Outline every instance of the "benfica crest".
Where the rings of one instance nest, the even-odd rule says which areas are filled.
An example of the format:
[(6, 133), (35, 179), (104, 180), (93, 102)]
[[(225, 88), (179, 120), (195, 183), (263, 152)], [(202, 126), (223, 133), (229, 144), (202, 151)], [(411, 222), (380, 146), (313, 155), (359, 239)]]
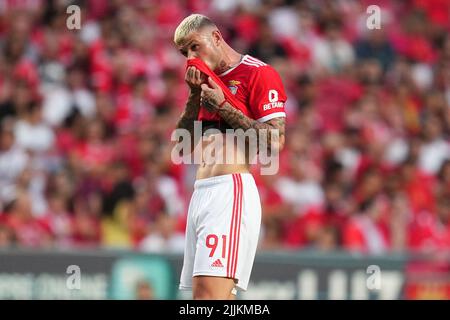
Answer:
[(238, 86), (241, 82), (236, 80), (230, 80), (229, 83), (228, 87), (233, 95), (237, 94)]

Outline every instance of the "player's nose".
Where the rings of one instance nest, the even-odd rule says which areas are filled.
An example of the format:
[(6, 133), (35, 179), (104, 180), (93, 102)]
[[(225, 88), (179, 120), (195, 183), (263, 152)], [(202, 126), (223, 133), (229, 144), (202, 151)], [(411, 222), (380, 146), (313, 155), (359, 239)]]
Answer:
[(187, 55), (187, 58), (188, 60), (198, 58), (196, 53), (191, 51), (189, 51)]

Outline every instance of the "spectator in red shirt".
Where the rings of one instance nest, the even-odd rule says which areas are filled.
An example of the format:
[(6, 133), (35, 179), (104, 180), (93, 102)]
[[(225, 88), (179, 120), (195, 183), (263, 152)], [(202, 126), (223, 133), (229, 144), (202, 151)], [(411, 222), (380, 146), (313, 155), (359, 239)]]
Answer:
[(17, 195), (16, 199), (10, 204), (6, 214), (7, 214), (7, 223), (13, 231), (19, 246), (34, 247), (40, 247), (51, 246), (53, 243), (53, 238), (49, 227), (43, 220), (35, 218), (32, 214), (31, 209), (30, 196), (21, 190)]
[(380, 223), (380, 217), (383, 210), (383, 205), (381, 200), (378, 196), (364, 201), (360, 206), (358, 213), (351, 217), (345, 226), (343, 232), (343, 244), (344, 248), (352, 252), (358, 252), (368, 254), (382, 254), (388, 252), (389, 248), (389, 239), (386, 226)]
[(443, 197), (439, 199), (437, 207), (437, 215), (426, 211), (419, 213), (409, 227), (409, 233), (408, 241), (409, 249), (414, 251), (429, 252), (448, 252), (450, 249), (450, 199), (447, 197)]
[(74, 198), (73, 207), (73, 236), (72, 241), (74, 247), (97, 247), (100, 245), (101, 235), (101, 229), (99, 217), (95, 215), (95, 214), (88, 206), (86, 201), (80, 197), (75, 199)]
[(72, 245), (73, 227), (73, 217), (68, 210), (63, 194), (55, 192), (50, 194), (48, 198), (48, 210), (43, 219), (48, 226), (54, 238), (55, 244), (56, 246), (67, 247)]

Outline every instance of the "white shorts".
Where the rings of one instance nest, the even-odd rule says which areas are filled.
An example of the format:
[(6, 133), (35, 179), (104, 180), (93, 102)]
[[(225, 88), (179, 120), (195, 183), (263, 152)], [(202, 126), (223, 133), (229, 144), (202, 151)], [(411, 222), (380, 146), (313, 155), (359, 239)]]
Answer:
[(192, 287), (192, 277), (199, 275), (225, 277), (235, 279), (236, 287), (242, 290), (247, 289), (257, 247), (261, 221), (261, 202), (253, 176), (247, 172), (240, 174), (231, 174), (196, 180), (194, 187), (194, 191), (190, 202), (186, 230), (186, 241), (183, 266), (179, 289), (189, 291)]

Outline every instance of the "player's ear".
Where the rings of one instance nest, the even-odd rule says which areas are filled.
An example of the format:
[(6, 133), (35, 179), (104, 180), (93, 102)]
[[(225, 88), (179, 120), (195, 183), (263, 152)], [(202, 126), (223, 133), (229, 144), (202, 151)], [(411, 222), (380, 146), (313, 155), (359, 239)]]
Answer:
[(213, 42), (217, 47), (223, 39), (221, 34), (219, 30), (217, 29), (216, 29), (212, 31), (212, 36)]

